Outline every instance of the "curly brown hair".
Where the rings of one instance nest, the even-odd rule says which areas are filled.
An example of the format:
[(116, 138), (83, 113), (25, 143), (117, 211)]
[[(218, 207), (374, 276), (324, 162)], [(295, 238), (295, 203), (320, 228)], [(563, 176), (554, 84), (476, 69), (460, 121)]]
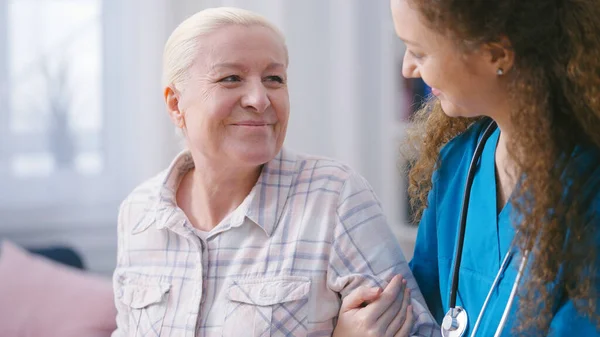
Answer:
[[(591, 319), (600, 330), (600, 318), (597, 313), (598, 283), (597, 241), (600, 223), (591, 209), (592, 201), (600, 187), (593, 174), (599, 164), (597, 160), (585, 169), (573, 164), (573, 152), (582, 147), (597, 153), (600, 148), (600, 19), (600, 7), (597, 0), (408, 0), (420, 12), (428, 26), (455, 41), (460, 50), (466, 53), (485, 43), (498, 42), (502, 36), (509, 40), (515, 55), (514, 65), (507, 74), (509, 93), (515, 108), (511, 111), (512, 135), (508, 145), (510, 158), (514, 161), (522, 177), (511, 198), (518, 215), (512, 218), (520, 230), (515, 240), (522, 251), (530, 250), (530, 270), (520, 294), (518, 331), (548, 332), (553, 311), (565, 297), (573, 301), (577, 310)], [(445, 115), (438, 100), (432, 97), (416, 115), (409, 137), (409, 143), (418, 148), (418, 154), (409, 173), (409, 196), (417, 222), (427, 206), (427, 196), (432, 186), (431, 178), (437, 164), (440, 150), (448, 141), (467, 130), (479, 118), (450, 118)]]

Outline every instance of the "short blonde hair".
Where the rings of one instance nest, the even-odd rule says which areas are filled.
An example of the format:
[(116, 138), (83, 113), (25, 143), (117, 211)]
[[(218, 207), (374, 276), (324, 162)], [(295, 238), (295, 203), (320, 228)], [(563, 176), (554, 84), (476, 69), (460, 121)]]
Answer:
[(209, 34), (222, 27), (232, 25), (252, 26), (256, 25), (268, 28), (274, 32), (281, 38), (287, 54), (287, 48), (285, 44), (285, 38), (280, 30), (262, 16), (253, 12), (244, 9), (229, 7), (220, 7), (218, 8), (211, 8), (203, 10), (193, 15), (181, 23), (171, 34), (165, 45), (163, 57), (163, 84), (165, 87), (171, 85), (177, 85), (181, 83), (185, 80), (188, 70), (192, 65), (200, 47), (200, 37)]

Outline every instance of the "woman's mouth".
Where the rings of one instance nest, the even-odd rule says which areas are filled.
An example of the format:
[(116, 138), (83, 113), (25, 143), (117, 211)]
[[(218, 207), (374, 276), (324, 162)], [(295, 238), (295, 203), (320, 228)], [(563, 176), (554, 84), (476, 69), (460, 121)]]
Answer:
[(232, 124), (238, 126), (257, 127), (267, 126), (271, 124), (270, 123), (259, 121), (241, 121), (243, 122), (234, 123)]

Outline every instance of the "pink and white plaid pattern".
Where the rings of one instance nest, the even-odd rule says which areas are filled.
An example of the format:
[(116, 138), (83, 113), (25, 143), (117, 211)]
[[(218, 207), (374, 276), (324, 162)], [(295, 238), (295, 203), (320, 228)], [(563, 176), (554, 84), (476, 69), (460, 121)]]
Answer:
[(417, 320), (412, 333), (417, 336), (438, 336), (439, 328), (429, 313), (399, 246), (386, 221), (380, 205), (368, 183), (350, 168), (330, 159), (295, 154), (283, 149), (277, 157), (265, 165), (255, 186), (241, 205), (209, 233), (200, 233), (190, 225), (184, 213), (176, 205), (175, 192), (182, 175), (194, 166), (189, 152), (182, 152), (166, 171), (135, 189), (121, 205), (118, 224), (118, 264), (113, 277), (118, 328), (112, 335), (116, 336), (331, 336), (342, 299), (360, 285), (384, 287), (394, 274), (404, 274), (413, 295), (413, 305)]

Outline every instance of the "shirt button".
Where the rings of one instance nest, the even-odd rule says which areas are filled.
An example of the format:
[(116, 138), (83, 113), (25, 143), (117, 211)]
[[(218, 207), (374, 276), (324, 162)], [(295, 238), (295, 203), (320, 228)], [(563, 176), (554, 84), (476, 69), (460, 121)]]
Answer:
[(266, 286), (263, 286), (260, 291), (259, 294), (261, 298), (265, 299), (269, 299), (273, 297), (273, 291)]

